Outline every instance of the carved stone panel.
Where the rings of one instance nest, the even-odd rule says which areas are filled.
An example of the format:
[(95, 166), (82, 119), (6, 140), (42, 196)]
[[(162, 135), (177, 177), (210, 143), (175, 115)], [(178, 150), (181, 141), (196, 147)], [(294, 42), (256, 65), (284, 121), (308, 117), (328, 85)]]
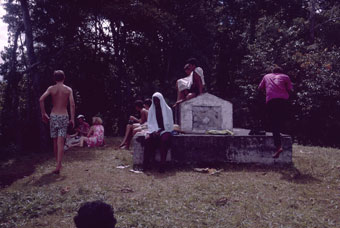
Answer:
[(233, 118), (232, 103), (217, 97), (208, 93), (206, 93), (199, 96), (189, 100), (180, 104), (179, 123), (183, 131), (190, 133), (204, 133), (208, 130), (226, 130), (224, 129), (233, 130)]
[(192, 125), (193, 131), (199, 131), (209, 129), (222, 130), (222, 110), (221, 106), (192, 106), (192, 111), (193, 119), (192, 117), (193, 122)]

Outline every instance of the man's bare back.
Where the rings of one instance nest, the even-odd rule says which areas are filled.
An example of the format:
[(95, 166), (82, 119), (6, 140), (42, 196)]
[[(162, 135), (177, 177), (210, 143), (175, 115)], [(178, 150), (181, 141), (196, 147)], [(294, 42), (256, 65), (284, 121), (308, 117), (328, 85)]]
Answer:
[(51, 94), (53, 107), (52, 106), (51, 114), (60, 115), (68, 115), (67, 106), (69, 101), (70, 105), (70, 111), (71, 116), (70, 121), (74, 127), (74, 121), (75, 105), (73, 96), (73, 92), (71, 88), (63, 84), (63, 80), (59, 82), (56, 82), (56, 85), (50, 86), (40, 98), (40, 105), (42, 117), (43, 120), (46, 124), (49, 120), (49, 115), (46, 113), (44, 104), (44, 100)]
[(55, 85), (50, 87), (48, 90), (50, 90), (50, 95), (51, 93), (53, 107), (51, 111), (51, 114), (57, 114), (61, 115), (64, 114), (64, 115), (68, 114), (67, 109), (68, 102), (71, 94), (72, 94), (72, 89), (69, 87), (63, 84), (57, 84)]

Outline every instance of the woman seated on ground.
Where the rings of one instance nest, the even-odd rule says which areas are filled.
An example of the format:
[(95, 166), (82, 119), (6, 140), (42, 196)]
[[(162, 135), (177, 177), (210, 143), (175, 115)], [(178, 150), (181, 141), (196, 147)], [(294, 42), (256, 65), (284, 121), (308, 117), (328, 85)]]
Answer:
[(88, 147), (94, 147), (103, 146), (104, 144), (104, 128), (102, 124), (103, 123), (101, 118), (99, 117), (93, 117), (92, 120), (92, 125), (88, 133), (87, 137), (82, 136), (78, 145), (81, 147), (85, 146), (84, 145), (84, 141), (86, 143)]
[(170, 147), (171, 133), (174, 128), (173, 116), (171, 108), (167, 105), (161, 93), (157, 92), (152, 95), (152, 104), (149, 111), (147, 123), (148, 125), (148, 133), (145, 138), (145, 143), (144, 160), (143, 165), (144, 170), (150, 168), (150, 163), (154, 160), (155, 156), (156, 149), (160, 148), (159, 149), (161, 154), (161, 159), (160, 172), (164, 172), (164, 167), (166, 159), (167, 152)]
[(175, 107), (179, 104), (185, 101), (193, 98), (203, 93), (205, 83), (204, 78), (203, 69), (199, 67), (196, 67), (196, 59), (192, 58), (190, 59), (189, 59), (184, 67), (184, 71), (188, 76), (184, 78), (179, 79), (176, 83), (177, 93), (177, 100), (173, 107)]
[(147, 128), (146, 123), (148, 116), (148, 110), (151, 104), (151, 100), (150, 99), (146, 99), (144, 103), (140, 100), (135, 101), (135, 108), (140, 114), (141, 118), (139, 119), (133, 116), (130, 116), (129, 121), (129, 123), (127, 124), (124, 138), (122, 142), (119, 146), (120, 149), (129, 149), (130, 143), (133, 136), (138, 132), (142, 130)]

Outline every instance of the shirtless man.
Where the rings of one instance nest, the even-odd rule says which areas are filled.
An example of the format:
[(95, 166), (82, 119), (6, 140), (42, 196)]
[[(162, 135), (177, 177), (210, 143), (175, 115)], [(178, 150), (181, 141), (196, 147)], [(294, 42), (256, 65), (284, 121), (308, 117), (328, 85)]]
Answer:
[[(54, 173), (59, 174), (62, 166), (61, 164), (64, 151), (64, 144), (67, 132), (67, 128), (69, 123), (71, 123), (73, 128), (74, 126), (75, 106), (72, 89), (64, 84), (65, 76), (63, 71), (59, 70), (54, 72), (54, 78), (57, 84), (49, 87), (39, 99), (42, 118), (42, 122), (46, 123), (50, 122), (50, 134), (53, 139), (53, 148), (57, 163)], [(44, 101), (50, 94), (52, 97), (52, 101), (53, 107), (49, 117), (45, 110)], [(71, 119), (69, 121), (69, 117), (67, 109), (68, 101), (70, 104)]]

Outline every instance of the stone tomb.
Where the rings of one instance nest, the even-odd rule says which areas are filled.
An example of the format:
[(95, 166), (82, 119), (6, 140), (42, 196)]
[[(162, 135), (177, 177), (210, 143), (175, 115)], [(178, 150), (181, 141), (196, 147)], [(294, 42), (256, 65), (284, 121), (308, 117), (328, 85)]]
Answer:
[(179, 118), (179, 124), (182, 130), (189, 133), (204, 133), (208, 130), (226, 130), (224, 129), (233, 130), (233, 116), (232, 112), (233, 108), (231, 103), (208, 93), (205, 93), (201, 95), (185, 102), (181, 103), (179, 107), (180, 111)]
[(273, 159), (272, 156), (275, 151), (274, 141), (271, 133), (266, 133), (266, 135), (248, 135), (249, 131), (248, 129), (233, 129), (234, 136), (226, 135), (187, 134), (173, 136), (171, 150), (172, 160), (178, 163), (187, 164), (214, 163), (228, 162), (231, 163), (254, 163), (267, 165), (278, 164), (292, 164), (292, 142), (291, 137), (283, 134), (281, 138), (283, 147), (283, 151), (278, 159)]
[[(237, 163), (252, 163), (268, 165), (277, 164), (287, 165), (292, 163), (292, 140), (290, 136), (284, 135), (282, 137), (283, 151), (278, 159), (273, 159), (272, 156), (275, 151), (273, 138), (271, 133), (267, 133), (266, 135), (248, 135), (249, 130), (245, 129), (233, 129), (235, 134), (233, 136), (225, 135), (186, 134), (178, 135), (173, 136), (171, 148), (167, 156), (167, 161), (171, 161), (180, 164), (220, 163), (222, 162)], [(144, 148), (138, 139), (138, 138), (145, 137), (137, 134), (133, 140), (133, 165), (142, 165), (143, 161)], [(159, 155), (156, 153), (156, 160), (159, 160)]]
[[(190, 133), (186, 134), (174, 135), (172, 138), (171, 150), (167, 157), (168, 161), (184, 164), (215, 163), (223, 162), (240, 163), (253, 163), (269, 165), (274, 164), (292, 164), (292, 140), (290, 136), (286, 135), (282, 135), (282, 141), (283, 151), (278, 159), (273, 159), (272, 156), (275, 152), (275, 148), (272, 133), (266, 133), (266, 135), (249, 135), (249, 130), (245, 129), (237, 129), (233, 128), (232, 118), (232, 104), (208, 93), (206, 93), (188, 101), (184, 102), (180, 105), (180, 117), (179, 122), (183, 130)], [(134, 165), (142, 165), (144, 150), (142, 142), (143, 134), (137, 133), (133, 139), (133, 161)], [(209, 130), (223, 130), (226, 129), (231, 130), (235, 135), (208, 135), (203, 133)]]

